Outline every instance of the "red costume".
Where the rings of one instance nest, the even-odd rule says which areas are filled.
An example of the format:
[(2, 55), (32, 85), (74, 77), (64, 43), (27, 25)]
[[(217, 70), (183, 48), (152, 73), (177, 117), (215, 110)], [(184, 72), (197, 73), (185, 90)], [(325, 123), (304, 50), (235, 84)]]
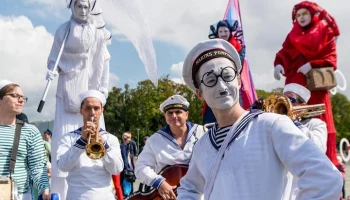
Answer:
[(120, 181), (120, 173), (116, 175), (112, 175), (112, 178), (116, 194), (116, 195), (118, 199), (118, 200), (121, 199), (121, 200), (124, 199), (123, 193)]
[[(285, 84), (293, 83), (297, 83), (306, 87), (306, 79), (304, 74), (297, 71), (300, 67), (309, 62), (312, 68), (333, 67), (335, 71), (337, 58), (335, 37), (339, 36), (339, 31), (334, 19), (324, 10), (314, 3), (305, 1), (295, 5), (292, 13), (293, 27), (284, 42), (281, 50), (277, 53), (274, 66), (282, 65), (284, 69), (286, 80)], [(336, 132), (334, 124), (329, 92), (326, 90), (319, 91), (311, 91), (311, 97), (307, 104), (314, 104), (325, 103), (325, 113), (318, 118), (326, 122), (328, 134), (327, 145), (327, 155), (336, 166), (338, 163), (336, 155)], [(295, 19), (296, 13), (301, 8), (307, 9), (311, 15), (311, 23), (305, 27), (301, 27)]]

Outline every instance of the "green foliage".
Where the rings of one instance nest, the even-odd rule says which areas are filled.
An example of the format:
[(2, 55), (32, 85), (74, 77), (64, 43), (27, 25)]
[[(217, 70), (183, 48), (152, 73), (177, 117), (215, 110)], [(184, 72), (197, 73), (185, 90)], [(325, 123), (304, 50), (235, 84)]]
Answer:
[(261, 98), (265, 98), (270, 95), (274, 93), (272, 92), (267, 92), (263, 90), (256, 90), (257, 95), (259, 99)]
[[(195, 94), (186, 86), (181, 84), (176, 83), (170, 80), (168, 76), (162, 76), (158, 82), (158, 87), (155, 87), (149, 80), (145, 80), (138, 83), (137, 87), (132, 89), (126, 84), (123, 89), (114, 87), (110, 93), (106, 104), (104, 108), (104, 114), (107, 131), (114, 134), (120, 139), (122, 134), (126, 131), (131, 131), (135, 141), (137, 141), (137, 136), (139, 135), (140, 146), (142, 146), (144, 136), (149, 136), (162, 127), (165, 123), (165, 119), (159, 109), (159, 105), (167, 98), (175, 94), (179, 94), (185, 97), (190, 102), (189, 113), (189, 121), (196, 123), (201, 124), (202, 120), (202, 116), (201, 112), (203, 102), (197, 98)], [(337, 132), (337, 141), (344, 137), (350, 139), (350, 101), (343, 95), (339, 93), (331, 97), (331, 98), (334, 121)], [(260, 98), (265, 98), (271, 94), (282, 92), (282, 88), (277, 88), (269, 92), (262, 90), (257, 90), (257, 96)]]
[(337, 141), (341, 141), (339, 140), (344, 137), (350, 140), (350, 125), (349, 127), (350, 121), (350, 103), (348, 99), (343, 94), (337, 93), (331, 97), (332, 108), (334, 123), (336, 128), (337, 134)]
[[(163, 115), (158, 108), (160, 104), (169, 97), (175, 94), (179, 94), (185, 97), (190, 102), (189, 113), (189, 121), (196, 123), (201, 123), (202, 119), (201, 111), (202, 101), (198, 99), (194, 93), (184, 85), (176, 83), (170, 80), (168, 75), (159, 79), (158, 83), (158, 87), (156, 87), (148, 80), (140, 81), (135, 89), (131, 89), (126, 84), (123, 91), (121, 88), (113, 88), (109, 95), (104, 112), (106, 127), (107, 131), (116, 135), (120, 140), (122, 135), (125, 131), (129, 131), (133, 134), (133, 139), (137, 141), (137, 135), (139, 135), (139, 141), (143, 142), (142, 137), (151, 135), (162, 127), (162, 126), (166, 124)], [(144, 144), (140, 144), (141, 147)]]

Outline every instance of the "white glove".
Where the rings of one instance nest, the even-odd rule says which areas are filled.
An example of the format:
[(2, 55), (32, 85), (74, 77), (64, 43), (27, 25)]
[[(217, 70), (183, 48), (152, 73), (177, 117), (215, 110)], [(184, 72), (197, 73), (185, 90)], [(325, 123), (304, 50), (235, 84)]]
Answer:
[(59, 72), (55, 71), (48, 70), (46, 76), (46, 80), (52, 80), (59, 74), (57, 73)]
[(100, 88), (100, 92), (104, 94), (106, 99), (108, 98), (108, 93), (109, 95), (108, 90), (109, 89), (102, 87)]
[(282, 74), (280, 73), (284, 74), (284, 69), (282, 65), (277, 65), (276, 67), (275, 65), (274, 73), (274, 77), (276, 80), (280, 80), (281, 76), (280, 74)]
[(297, 72), (302, 73), (305, 75), (309, 72), (312, 68), (310, 64), (311, 63), (307, 63), (305, 64), (298, 69)]

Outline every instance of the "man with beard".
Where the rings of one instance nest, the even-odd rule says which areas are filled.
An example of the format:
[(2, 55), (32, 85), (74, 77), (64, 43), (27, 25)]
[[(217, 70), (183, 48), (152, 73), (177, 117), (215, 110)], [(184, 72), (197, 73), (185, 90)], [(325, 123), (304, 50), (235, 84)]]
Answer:
[(223, 200), (236, 199), (244, 200), (259, 199), (283, 199), (283, 194), (287, 180), (287, 172), (290, 171), (293, 176), (299, 178), (298, 185), (300, 189), (297, 199), (301, 200), (320, 199), (338, 199), (341, 191), (342, 181), (341, 175), (330, 161), (298, 127), (286, 116), (273, 113), (265, 113), (256, 110), (246, 111), (239, 104), (240, 72), (241, 66), (238, 53), (227, 41), (217, 39), (200, 42), (191, 50), (184, 62), (183, 77), (187, 86), (196, 93), (200, 99), (204, 99), (213, 110), (217, 123), (197, 143), (194, 149), (188, 172), (181, 180), (178, 190), (178, 200), (185, 200), (200, 199), (200, 195), (204, 193), (204, 199), (209, 200), (219, 199)]

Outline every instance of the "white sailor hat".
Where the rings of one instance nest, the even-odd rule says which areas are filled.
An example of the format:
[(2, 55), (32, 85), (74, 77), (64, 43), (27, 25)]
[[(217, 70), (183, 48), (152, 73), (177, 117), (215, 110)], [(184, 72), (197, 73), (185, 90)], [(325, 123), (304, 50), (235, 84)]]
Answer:
[(303, 86), (299, 84), (294, 83), (290, 83), (290, 84), (285, 85), (283, 92), (284, 93), (288, 92), (292, 92), (296, 94), (306, 103), (307, 103), (311, 96), (311, 92), (306, 88)]
[(226, 58), (234, 62), (238, 73), (240, 74), (242, 69), (240, 58), (238, 53), (234, 47), (230, 43), (225, 40), (221, 39), (212, 39), (210, 40), (206, 40), (199, 43), (190, 51), (185, 60), (183, 66), (183, 70), (182, 74), (186, 84), (191, 90), (195, 92), (195, 89), (199, 87), (199, 84), (195, 83), (195, 76), (196, 74), (204, 63), (212, 59), (222, 57)]
[(160, 107), (159, 106), (161, 112), (164, 113), (168, 110), (173, 109), (182, 109), (186, 111), (188, 110), (189, 104), (189, 103), (183, 96), (179, 95), (174, 95), (170, 97), (161, 104)]
[(89, 90), (84, 92), (79, 95), (80, 100), (80, 104), (87, 98), (92, 97), (96, 98), (101, 102), (102, 106), (104, 106), (106, 102), (106, 98), (105, 98), (104, 94), (97, 90)]
[(4, 87), (10, 84), (13, 84), (13, 82), (6, 80), (1, 80), (0, 83), (0, 90)]

